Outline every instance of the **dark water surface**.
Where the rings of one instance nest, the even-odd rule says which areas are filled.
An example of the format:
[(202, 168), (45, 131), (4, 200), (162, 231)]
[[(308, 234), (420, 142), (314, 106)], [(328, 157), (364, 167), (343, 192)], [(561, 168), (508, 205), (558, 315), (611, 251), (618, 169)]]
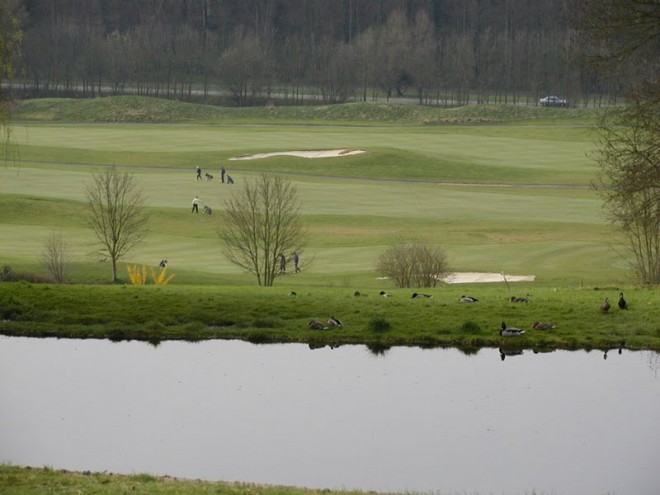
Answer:
[(660, 493), (660, 359), (658, 353), (610, 351), (605, 360), (602, 351), (535, 354), (529, 351), (502, 360), (498, 349), (485, 349), (469, 357), (456, 350), (395, 348), (376, 356), (360, 345), (311, 350), (305, 345), (254, 345), (238, 341), (166, 342), (157, 347), (145, 343), (0, 337), (0, 462), (77, 470), (164, 474), (180, 477), (290, 485), (319, 488), (474, 494), (547, 494), (570, 495), (610, 494), (653, 495)]

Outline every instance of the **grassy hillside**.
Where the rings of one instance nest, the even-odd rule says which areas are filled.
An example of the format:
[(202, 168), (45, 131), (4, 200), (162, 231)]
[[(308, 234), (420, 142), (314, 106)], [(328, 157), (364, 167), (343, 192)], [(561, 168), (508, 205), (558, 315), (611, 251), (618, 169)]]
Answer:
[(291, 122), (340, 123), (381, 123), (429, 125), (446, 124), (473, 124), (535, 120), (550, 121), (559, 121), (567, 119), (593, 119), (598, 111), (591, 109), (573, 109), (530, 107), (522, 105), (476, 105), (453, 108), (439, 108), (415, 105), (379, 103), (353, 103), (338, 105), (324, 105), (235, 108), (187, 103), (171, 100), (138, 96), (119, 96), (91, 99), (50, 99), (26, 100), (19, 103), (13, 113), (15, 120), (24, 121), (141, 123), (152, 122), (216, 122), (241, 121), (286, 123)]

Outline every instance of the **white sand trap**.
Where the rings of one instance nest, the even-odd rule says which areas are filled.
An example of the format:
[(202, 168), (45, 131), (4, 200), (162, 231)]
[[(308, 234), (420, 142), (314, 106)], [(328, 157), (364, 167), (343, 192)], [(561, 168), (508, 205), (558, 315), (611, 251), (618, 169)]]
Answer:
[(441, 279), (446, 283), (450, 284), (463, 283), (478, 283), (501, 282), (512, 282), (535, 281), (535, 275), (513, 275), (498, 273), (468, 272), (458, 272), (456, 273), (452, 273)]
[(334, 150), (300, 151), (273, 152), (265, 153), (260, 153), (229, 158), (229, 160), (250, 160), (266, 158), (276, 156), (293, 156), (305, 158), (323, 158), (347, 156), (364, 153), (364, 150), (356, 150), (336, 149)]

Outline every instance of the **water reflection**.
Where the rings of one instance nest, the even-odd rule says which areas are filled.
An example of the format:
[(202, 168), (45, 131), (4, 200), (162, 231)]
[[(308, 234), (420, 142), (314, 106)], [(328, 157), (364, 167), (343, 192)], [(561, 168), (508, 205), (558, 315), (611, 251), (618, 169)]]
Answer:
[(603, 360), (601, 352), (514, 353), (511, 349), (483, 349), (469, 357), (457, 350), (394, 347), (377, 354), (361, 346), (324, 347), (311, 350), (305, 345), (253, 345), (239, 341), (162, 342), (157, 348), (144, 343), (0, 338), (0, 462), (81, 470), (166, 474), (182, 477), (341, 489), (488, 494), (552, 493), (573, 494), (630, 493), (652, 495), (657, 493), (657, 460), (660, 453), (660, 386), (657, 353), (610, 352), (610, 359)]

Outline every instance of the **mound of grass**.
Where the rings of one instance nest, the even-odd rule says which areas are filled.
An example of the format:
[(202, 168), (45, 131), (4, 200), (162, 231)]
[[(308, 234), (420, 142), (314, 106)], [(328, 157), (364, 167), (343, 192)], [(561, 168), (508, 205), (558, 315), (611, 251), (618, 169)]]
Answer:
[(14, 119), (20, 121), (69, 122), (155, 123), (168, 122), (226, 122), (230, 121), (343, 123), (348, 124), (365, 123), (430, 125), (449, 124), (481, 124), (544, 119), (548, 120), (593, 119), (596, 115), (596, 109), (565, 109), (532, 107), (521, 105), (471, 105), (454, 108), (431, 107), (413, 104), (397, 104), (373, 102), (365, 102), (328, 105), (280, 106), (237, 108), (197, 104), (144, 96), (110, 96), (101, 98), (87, 99), (50, 98), (20, 101), (12, 114)]

